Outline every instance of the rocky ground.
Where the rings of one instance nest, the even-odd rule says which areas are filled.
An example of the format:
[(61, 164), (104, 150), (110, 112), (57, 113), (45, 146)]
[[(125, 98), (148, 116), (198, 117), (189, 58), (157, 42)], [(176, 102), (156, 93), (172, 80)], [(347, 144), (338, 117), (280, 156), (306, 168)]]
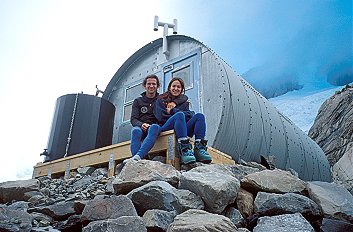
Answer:
[(128, 162), (114, 178), (107, 178), (107, 171), (101, 168), (83, 167), (72, 173), (68, 179), (52, 179), (48, 177), (0, 183), (0, 231), (82, 231), (86, 232), (115, 231), (167, 231), (171, 232), (194, 231), (257, 231), (353, 231), (353, 196), (344, 188), (337, 184), (317, 181), (307, 182), (300, 180), (296, 175), (279, 169), (269, 170), (257, 163), (245, 163), (233, 165), (197, 164), (180, 171), (171, 166), (157, 161), (142, 160)]

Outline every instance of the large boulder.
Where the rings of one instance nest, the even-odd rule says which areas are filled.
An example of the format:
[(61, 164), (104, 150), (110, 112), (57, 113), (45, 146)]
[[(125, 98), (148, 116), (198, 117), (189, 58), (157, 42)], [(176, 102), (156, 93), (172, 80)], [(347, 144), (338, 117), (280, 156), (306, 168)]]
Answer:
[(251, 192), (256, 192), (260, 191), (264, 192), (281, 193), (286, 193), (291, 192), (300, 193), (304, 191), (306, 187), (305, 182), (301, 180), (297, 177), (293, 175), (289, 172), (278, 169), (273, 170), (266, 170), (250, 174), (241, 179), (241, 187)]
[(133, 190), (129, 193), (127, 195), (132, 201), (139, 215), (143, 215), (147, 210), (154, 209), (158, 209), (168, 211), (176, 211), (177, 213), (181, 213), (189, 209), (204, 209), (204, 204), (201, 197), (188, 190), (181, 189), (177, 189), (172, 186), (168, 183), (163, 181), (154, 181)]
[(105, 232), (109, 231), (120, 232), (147, 232), (147, 230), (142, 219), (140, 217), (136, 216), (123, 216), (116, 219), (112, 219), (102, 220), (91, 222), (85, 227), (84, 227), (82, 231), (85, 232)]
[(39, 191), (39, 181), (35, 179), (30, 179), (28, 180), (9, 181), (1, 183), (0, 184), (0, 203), (11, 203), (13, 200), (18, 201), (27, 200), (30, 198), (24, 194), (28, 192), (35, 191)]
[(227, 205), (234, 202), (237, 196), (240, 186), (239, 180), (234, 177), (230, 175), (226, 175), (223, 171), (221, 172), (216, 169), (211, 169), (211, 171), (206, 171), (199, 172), (197, 167), (187, 172), (182, 173), (180, 180), (180, 184), (179, 188), (186, 189), (200, 196), (205, 203), (205, 209), (210, 212), (215, 213), (221, 213), (225, 209)]
[(4, 205), (0, 205), (0, 231), (20, 231), (27, 232), (31, 231), (32, 227), (32, 216), (28, 213), (21, 210), (14, 210)]
[(234, 232), (238, 231), (236, 226), (231, 222), (229, 218), (221, 215), (209, 213), (205, 211), (201, 210), (190, 209), (190, 210), (176, 216), (173, 223), (169, 227), (167, 231), (170, 232), (178, 232), (193, 231), (202, 232), (215, 231), (230, 232)]
[(253, 232), (308, 232), (312, 232), (316, 231), (314, 229), (306, 219), (299, 213), (294, 213), (296, 214), (286, 214), (275, 216), (266, 216), (259, 218), (257, 226), (254, 228)]
[(137, 188), (152, 181), (165, 181), (176, 187), (178, 186), (179, 180), (180, 172), (176, 170), (173, 166), (156, 161), (142, 160), (138, 162), (127, 162), (121, 171), (113, 181), (112, 183), (114, 187), (116, 193), (125, 194), (136, 188)]
[(343, 187), (334, 183), (330, 183), (317, 181), (308, 182), (308, 189), (310, 198), (316, 202), (322, 209), (325, 216), (329, 218), (344, 220), (353, 223), (353, 196)]
[(100, 198), (94, 199), (88, 202), (85, 207), (82, 213), (81, 221), (87, 223), (90, 221), (102, 220), (107, 219), (114, 219), (118, 218), (122, 216), (137, 216), (137, 213), (135, 209), (133, 204), (129, 198), (123, 195), (116, 196), (115, 195), (105, 198)]

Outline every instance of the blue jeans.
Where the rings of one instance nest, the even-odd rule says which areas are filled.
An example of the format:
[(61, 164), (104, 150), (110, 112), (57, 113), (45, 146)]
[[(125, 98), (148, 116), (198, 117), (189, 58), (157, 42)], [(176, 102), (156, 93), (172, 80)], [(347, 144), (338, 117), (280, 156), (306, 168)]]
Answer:
[(156, 124), (152, 124), (148, 129), (147, 133), (143, 132), (143, 130), (139, 127), (133, 127), (131, 131), (131, 141), (130, 148), (132, 156), (136, 155), (137, 154), (143, 159), (153, 147), (160, 132), (160, 126)]
[(186, 121), (184, 113), (180, 112), (177, 112), (177, 113), (170, 117), (161, 128), (161, 132), (169, 130), (174, 129), (177, 139), (189, 136), (189, 137), (193, 137), (193, 135), (195, 135), (195, 139), (204, 139), (206, 130), (206, 126), (205, 119), (204, 115), (200, 113), (195, 114), (187, 123)]
[(193, 137), (193, 135), (195, 135), (195, 139), (204, 139), (205, 137), (206, 129), (205, 116), (201, 113), (197, 113), (188, 121), (186, 125), (187, 127), (187, 133), (188, 137)]

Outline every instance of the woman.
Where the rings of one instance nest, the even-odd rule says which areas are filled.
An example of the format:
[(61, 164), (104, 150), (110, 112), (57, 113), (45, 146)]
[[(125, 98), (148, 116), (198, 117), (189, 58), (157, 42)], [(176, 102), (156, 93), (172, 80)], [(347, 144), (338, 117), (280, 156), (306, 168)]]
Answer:
[[(178, 142), (178, 149), (181, 156), (181, 160), (183, 164), (189, 164), (197, 161), (205, 163), (209, 163), (212, 161), (212, 157), (207, 153), (207, 140), (205, 140), (206, 124), (204, 115), (200, 113), (195, 114), (194, 112), (189, 110), (189, 104), (187, 96), (185, 94), (185, 86), (184, 82), (181, 78), (175, 77), (169, 83), (167, 92), (158, 96), (155, 105), (154, 113), (161, 126), (161, 130), (162, 132), (167, 130), (174, 129)], [(192, 137), (195, 135), (194, 151), (192, 151), (192, 147), (187, 136)]]

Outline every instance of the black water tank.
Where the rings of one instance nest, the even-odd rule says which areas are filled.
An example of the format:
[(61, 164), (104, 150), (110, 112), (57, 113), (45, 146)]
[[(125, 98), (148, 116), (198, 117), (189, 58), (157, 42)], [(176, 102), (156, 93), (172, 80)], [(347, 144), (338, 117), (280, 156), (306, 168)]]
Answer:
[[(67, 148), (67, 156), (110, 145), (112, 144), (112, 139), (114, 120), (115, 108), (113, 104), (106, 100), (95, 96), (83, 94), (69, 94), (57, 98), (53, 119), (47, 147), (49, 155), (45, 157), (45, 161), (52, 161), (64, 157)], [(68, 137), (71, 137), (70, 143), (68, 145)]]

